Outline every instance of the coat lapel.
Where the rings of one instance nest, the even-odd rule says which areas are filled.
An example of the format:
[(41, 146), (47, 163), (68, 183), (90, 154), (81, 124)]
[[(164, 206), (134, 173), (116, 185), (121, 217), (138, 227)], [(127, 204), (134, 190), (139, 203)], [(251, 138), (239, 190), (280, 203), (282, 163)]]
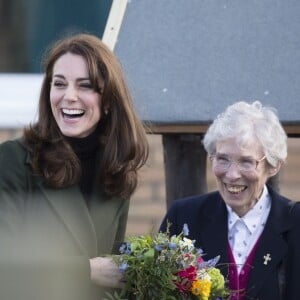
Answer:
[(222, 272), (225, 277), (227, 277), (228, 271), (228, 242), (227, 215), (227, 211), (224, 202), (221, 198), (219, 194), (218, 194), (217, 204), (213, 202), (213, 198), (210, 204), (206, 209), (205, 214), (206, 217), (204, 217), (199, 228), (203, 228), (200, 239), (203, 243), (203, 248), (205, 253), (209, 253), (210, 256), (209, 259), (219, 255), (220, 259), (218, 266)]
[(43, 192), (53, 208), (77, 243), (80, 248), (82, 252), (87, 254), (91, 257), (95, 256), (97, 252), (97, 248), (96, 235), (95, 231), (89, 212), (82, 195), (78, 186), (76, 185), (67, 188), (59, 189), (53, 189), (46, 187), (41, 183), (40, 187)]
[[(289, 229), (291, 225), (289, 221), (289, 212), (288, 205), (277, 195), (270, 191), (272, 201), (272, 205), (269, 217), (259, 243), (253, 264), (253, 268), (250, 275), (248, 286), (249, 293), (247, 294), (251, 299), (256, 297), (263, 286), (267, 277), (278, 268), (278, 266), (282, 261), (288, 250), (287, 244), (283, 237), (285, 232)], [(271, 260), (265, 261), (265, 256), (269, 254)]]
[[(81, 251), (91, 257), (95, 257), (98, 251), (97, 239), (94, 224), (82, 194), (77, 184), (66, 188), (57, 189), (53, 189), (45, 185), (43, 180), (39, 177), (35, 178), (39, 187), (46, 197), (52, 207), (66, 227)], [(27, 152), (25, 163), (31, 166), (32, 162), (30, 154)], [(101, 153), (99, 151), (98, 160)]]
[(123, 242), (123, 240), (119, 241), (116, 241), (116, 235), (119, 229), (119, 219), (125, 206), (126, 200), (117, 197), (113, 198), (108, 198), (103, 195), (99, 189), (94, 195), (91, 200), (90, 205), (90, 214), (95, 228), (97, 239), (97, 255), (104, 255), (113, 251), (114, 243)]

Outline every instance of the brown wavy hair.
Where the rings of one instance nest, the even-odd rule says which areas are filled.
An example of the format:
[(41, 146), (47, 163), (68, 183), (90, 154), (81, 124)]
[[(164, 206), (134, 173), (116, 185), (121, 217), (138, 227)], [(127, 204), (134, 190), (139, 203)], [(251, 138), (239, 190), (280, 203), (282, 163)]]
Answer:
[(136, 113), (128, 87), (119, 61), (109, 48), (96, 36), (88, 34), (78, 34), (58, 40), (46, 53), (44, 60), (44, 69), (45, 73), (40, 93), (38, 117), (37, 123), (29, 126), (24, 130), (25, 144), (31, 153), (33, 172), (44, 177), (48, 185), (55, 188), (60, 188), (69, 186), (79, 182), (81, 174), (81, 167), (80, 162), (70, 146), (65, 140), (53, 116), (50, 104), (50, 86), (52, 79), (54, 65), (58, 58), (67, 53), (80, 55), (86, 59), (91, 83), (95, 91), (100, 92), (100, 78), (104, 78), (104, 86), (100, 103), (102, 115), (100, 122), (103, 129), (99, 135), (99, 141), (104, 149), (101, 163), (99, 167), (101, 184), (105, 195), (127, 198), (131, 196), (137, 185), (138, 177), (137, 170), (144, 165), (148, 157), (148, 143), (144, 127)]

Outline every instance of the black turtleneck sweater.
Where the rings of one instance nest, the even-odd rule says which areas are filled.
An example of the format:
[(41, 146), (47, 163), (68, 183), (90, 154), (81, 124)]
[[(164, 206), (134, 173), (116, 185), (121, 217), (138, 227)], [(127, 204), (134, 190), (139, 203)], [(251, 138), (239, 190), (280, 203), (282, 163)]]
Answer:
[(82, 193), (88, 205), (91, 196), (95, 178), (97, 166), (96, 165), (97, 154), (99, 147), (99, 131), (97, 130), (90, 135), (84, 138), (65, 137), (71, 146), (73, 150), (79, 159), (81, 164), (82, 171), (82, 175), (79, 184)]

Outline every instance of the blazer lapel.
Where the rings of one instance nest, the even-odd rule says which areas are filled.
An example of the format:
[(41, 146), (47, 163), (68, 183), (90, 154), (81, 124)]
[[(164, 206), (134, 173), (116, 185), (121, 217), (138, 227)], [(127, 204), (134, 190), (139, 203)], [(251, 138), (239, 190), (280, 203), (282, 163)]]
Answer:
[(199, 228), (204, 228), (201, 232), (201, 239), (200, 239), (203, 243), (203, 248), (205, 253), (209, 253), (210, 256), (209, 259), (219, 255), (220, 256), (220, 260), (218, 264), (219, 269), (220, 269), (226, 278), (228, 274), (228, 242), (227, 215), (227, 211), (224, 202), (218, 193), (218, 204), (214, 203), (212, 198), (211, 205), (207, 207), (205, 213), (206, 217), (204, 217)]
[(80, 248), (82, 252), (87, 254), (91, 257), (95, 256), (97, 252), (97, 243), (95, 230), (87, 207), (84, 200), (79, 188), (77, 185), (72, 186), (67, 188), (59, 189), (53, 189), (46, 187), (41, 183), (40, 185), (41, 189), (57, 214), (61, 219), (70, 233), (74, 238), (76, 242)]
[(286, 202), (285, 204), (278, 195), (272, 195), (272, 205), (269, 217), (258, 246), (249, 280), (248, 287), (249, 292), (247, 296), (255, 298), (263, 286), (266, 279), (276, 269), (287, 253), (288, 247), (283, 237), (285, 232), (290, 229), (289, 212)]

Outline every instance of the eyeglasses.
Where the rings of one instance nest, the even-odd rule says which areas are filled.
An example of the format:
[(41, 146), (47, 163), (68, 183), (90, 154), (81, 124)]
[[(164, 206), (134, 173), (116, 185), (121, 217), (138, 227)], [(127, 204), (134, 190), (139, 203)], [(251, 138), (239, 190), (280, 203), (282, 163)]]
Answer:
[(218, 155), (211, 155), (210, 158), (213, 164), (214, 169), (215, 168), (223, 171), (227, 171), (233, 163), (236, 165), (240, 172), (252, 172), (256, 170), (259, 163), (263, 161), (266, 157), (267, 156), (263, 156), (261, 159), (257, 160), (252, 158), (242, 158), (236, 161), (226, 156), (216, 154)]

